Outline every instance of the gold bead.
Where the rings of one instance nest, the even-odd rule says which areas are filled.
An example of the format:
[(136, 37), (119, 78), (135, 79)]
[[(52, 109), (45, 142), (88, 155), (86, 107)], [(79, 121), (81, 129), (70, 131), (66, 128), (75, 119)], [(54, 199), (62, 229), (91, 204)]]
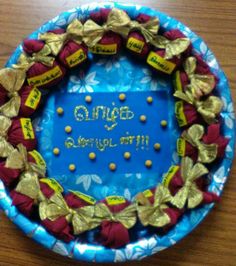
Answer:
[(85, 98), (85, 102), (87, 103), (91, 103), (92, 101), (92, 97), (89, 95), (88, 94)]
[(54, 148), (53, 151), (54, 156), (55, 155), (59, 155), (60, 151), (59, 148)]
[(147, 103), (151, 104), (153, 102), (153, 98), (150, 96), (148, 97), (147, 97), (146, 101), (147, 99)]
[(147, 119), (145, 115), (141, 115), (140, 118), (141, 123), (142, 122), (146, 122)]
[(62, 115), (64, 113), (64, 109), (62, 107), (58, 107), (57, 110), (58, 115)]
[(154, 146), (155, 151), (156, 150), (160, 150), (161, 145), (159, 144), (161, 143), (155, 143)]
[(69, 169), (71, 172), (75, 171), (76, 167), (75, 164), (71, 164), (69, 165)]
[(124, 154), (124, 158), (127, 160), (131, 158), (131, 153), (129, 152), (125, 152)]
[(166, 120), (162, 120), (160, 124), (161, 124), (162, 127), (166, 127), (167, 125), (167, 121)]
[(124, 93), (120, 93), (122, 94), (119, 94), (119, 99), (120, 101), (124, 101), (126, 99), (126, 95)]
[(152, 161), (151, 160), (147, 160), (145, 161), (145, 165), (147, 168), (151, 168), (152, 164)]
[(70, 126), (66, 126), (65, 129), (66, 134), (67, 133), (71, 133), (72, 129), (72, 127)]
[(115, 163), (111, 163), (109, 164), (109, 168), (111, 171), (115, 171), (116, 169), (116, 164)]
[(90, 152), (92, 153), (89, 153), (89, 159), (91, 160), (95, 160), (96, 158), (96, 154), (94, 152)]

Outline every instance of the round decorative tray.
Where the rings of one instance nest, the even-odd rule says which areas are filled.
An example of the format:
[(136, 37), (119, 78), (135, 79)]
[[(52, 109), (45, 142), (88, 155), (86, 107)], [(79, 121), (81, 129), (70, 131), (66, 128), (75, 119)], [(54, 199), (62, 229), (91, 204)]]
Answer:
[[(141, 96), (138, 104), (135, 108), (144, 109), (141, 97), (153, 96), (158, 95), (159, 105), (155, 106), (159, 119), (168, 121), (168, 128), (164, 138), (160, 131), (159, 140), (163, 151), (157, 159), (157, 165), (150, 171), (143, 170), (140, 163), (129, 166), (136, 171), (124, 171), (124, 163), (117, 164), (117, 170), (111, 179), (110, 168), (102, 167), (92, 166), (81, 159), (78, 171), (74, 173), (62, 173), (64, 164), (69, 165), (77, 155), (75, 151), (70, 151), (66, 157), (61, 156), (55, 164), (55, 157), (51, 152), (55, 147), (55, 143), (62, 151), (60, 134), (55, 134), (55, 124), (57, 124), (56, 130), (63, 132), (65, 126), (74, 126), (73, 122), (69, 122), (71, 117), (65, 115), (63, 122), (55, 120), (56, 114), (55, 105), (59, 106), (64, 104), (62, 97), (56, 93), (49, 94), (45, 90), (43, 97), (47, 97), (46, 103), (32, 119), (38, 142), (38, 150), (44, 158), (48, 167), (47, 172), (48, 176), (55, 178), (63, 187), (65, 191), (78, 190), (99, 200), (114, 194), (124, 197), (131, 202), (139, 192), (151, 188), (162, 181), (162, 175), (167, 171), (169, 166), (179, 164), (180, 159), (176, 151), (176, 142), (181, 132), (175, 120), (174, 100), (171, 94), (172, 81), (153, 72), (144, 64), (140, 64), (131, 60), (128, 54), (122, 52), (119, 56), (105, 57), (93, 56), (93, 62), (85, 71), (78, 68), (71, 70), (64, 80), (56, 86), (59, 93), (76, 94), (77, 99), (83, 95), (91, 94), (101, 104), (102, 100), (109, 101), (109, 93), (118, 97), (122, 91), (127, 96), (127, 103), (132, 107), (132, 99), (134, 91), (139, 91)], [(120, 248), (107, 248), (97, 243), (93, 244), (94, 233), (89, 234), (85, 237), (78, 238), (66, 243), (47, 232), (45, 228), (35, 220), (27, 218), (14, 206), (8, 190), (0, 179), (0, 206), (11, 221), (15, 223), (28, 236), (52, 251), (77, 260), (96, 262), (117, 262), (131, 260), (138, 260), (158, 252), (173, 245), (188, 234), (200, 223), (213, 207), (213, 203), (185, 212), (177, 224), (162, 235), (153, 230), (147, 230), (139, 225), (131, 232), (130, 243)], [(131, 17), (135, 17), (140, 13), (159, 18), (161, 27), (164, 31), (178, 29), (192, 42), (194, 53), (199, 54), (209, 66), (211, 71), (218, 79), (216, 92), (223, 102), (223, 108), (220, 115), (222, 135), (229, 139), (224, 158), (212, 166), (208, 175), (210, 182), (208, 190), (220, 196), (222, 192), (229, 173), (234, 155), (235, 127), (233, 104), (227, 79), (213, 54), (202, 39), (180, 22), (158, 11), (142, 6), (112, 3), (85, 5), (63, 13), (43, 25), (28, 37), (32, 39), (37, 39), (39, 34), (52, 30), (64, 28), (75, 19), (83, 20), (88, 18), (91, 12), (95, 12), (101, 8), (116, 8), (124, 10)], [(66, 140), (68, 145), (75, 144), (73, 138), (88, 133), (88, 137), (92, 138), (96, 132), (96, 137), (104, 137), (102, 132), (97, 132), (95, 127), (86, 127)], [(22, 51), (22, 46), (20, 44), (7, 62), (6, 67), (11, 67), (16, 64)], [(103, 166), (107, 165), (114, 152), (108, 150), (104, 152), (102, 162)], [(143, 137), (144, 141), (139, 145), (140, 150), (145, 150), (147, 143), (145, 138), (150, 132), (145, 132)], [(67, 114), (73, 112), (68, 104), (68, 100), (75, 101), (68, 96), (65, 109)], [(132, 122), (129, 129), (132, 131)], [(111, 136), (115, 140), (115, 134)], [(120, 132), (125, 130), (121, 127)], [(92, 169), (85, 172), (87, 168)], [(131, 154), (136, 152), (131, 150)], [(142, 154), (141, 159), (145, 159)]]

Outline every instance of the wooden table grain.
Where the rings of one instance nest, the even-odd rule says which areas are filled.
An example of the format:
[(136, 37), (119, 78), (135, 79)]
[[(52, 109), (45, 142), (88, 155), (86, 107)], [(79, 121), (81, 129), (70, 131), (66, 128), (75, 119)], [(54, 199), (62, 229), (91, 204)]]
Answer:
[[(174, 246), (140, 262), (136, 262), (126, 263), (126, 265), (140, 265), (147, 266), (156, 265), (187, 266), (195, 265), (236, 266), (236, 220), (236, 165), (234, 165), (224, 191), (221, 201), (207, 217), (202, 224), (187, 237)], [(213, 51), (226, 74), (229, 80), (234, 101), (236, 97), (236, 0), (179, 0), (175, 1), (169, 0), (139, 0), (132, 2), (155, 8), (167, 13), (181, 21), (202, 37)], [(0, 67), (3, 67), (7, 59), (20, 42), (24, 38), (43, 23), (52, 18), (61, 12), (90, 1), (44, 0), (9, 0), (0, 0)], [(39, 266), (56, 265), (60, 266), (71, 265), (93, 265), (72, 261), (47, 250), (27, 237), (1, 213), (0, 216), (0, 266), (19, 265), (19, 266), (30, 265), (35, 265)]]

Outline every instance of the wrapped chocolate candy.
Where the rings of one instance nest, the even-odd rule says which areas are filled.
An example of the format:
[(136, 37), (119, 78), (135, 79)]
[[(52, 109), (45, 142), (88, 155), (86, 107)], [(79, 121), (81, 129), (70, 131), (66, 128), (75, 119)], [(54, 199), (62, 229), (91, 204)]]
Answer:
[(9, 156), (14, 149), (13, 145), (14, 146), (15, 146), (21, 143), (25, 146), (27, 150), (33, 150), (35, 147), (37, 142), (36, 141), (34, 130), (30, 118), (23, 118), (12, 120), (4, 116), (0, 116), (0, 157), (5, 158)]
[(200, 99), (196, 96), (190, 85), (188, 85), (184, 92), (179, 90), (175, 91), (174, 96), (182, 100), (177, 102), (175, 107), (175, 111), (178, 122), (180, 127), (192, 124), (198, 122), (198, 114), (200, 115), (202, 120), (208, 124), (216, 123), (220, 113), (223, 107), (223, 104), (220, 98), (215, 96), (210, 95), (207, 97), (203, 97)]
[(215, 87), (217, 82), (217, 78), (211, 73), (209, 66), (205, 63), (200, 55), (195, 55), (197, 56), (192, 56), (187, 58), (184, 62), (183, 67), (184, 70), (177, 70), (174, 76), (174, 82), (175, 90), (181, 91), (185, 90), (187, 86), (190, 86), (192, 90), (195, 97), (199, 99), (202, 96), (210, 94)]
[(100, 231), (98, 238), (98, 241), (103, 245), (110, 248), (118, 248), (123, 246), (129, 243), (130, 239), (128, 230), (135, 225), (136, 221), (136, 209), (135, 205), (129, 202), (122, 197), (116, 196), (109, 196), (103, 201), (95, 205), (95, 217), (102, 220), (101, 224)]
[(170, 200), (171, 202), (172, 197), (167, 187), (161, 184), (156, 187), (155, 189), (151, 190), (147, 190), (137, 195), (136, 199), (138, 203), (137, 209), (139, 218), (143, 226), (151, 226), (166, 229), (176, 224), (178, 220), (182, 213), (182, 211), (170, 205)]
[(44, 176), (45, 174), (46, 168), (46, 164), (44, 160), (40, 154), (35, 150), (31, 151), (27, 153), (27, 152), (25, 148), (22, 144), (18, 144), (18, 149), (14, 149), (9, 155), (6, 161), (1, 162), (0, 165), (0, 173), (1, 171), (0, 179), (8, 186), (18, 179), (22, 172), (29, 171), (34, 171), (40, 175), (38, 176)]
[(0, 107), (0, 113), (7, 117), (12, 118), (18, 116), (18, 115), (23, 116), (28, 116), (32, 115), (37, 108), (40, 102), (41, 98), (41, 93), (38, 89), (34, 88), (34, 89), (30, 86), (25, 86), (23, 85), (25, 81), (26, 76), (24, 71), (16, 69), (9, 68), (5, 68), (0, 71), (0, 82), (1, 86), (0, 93), (2, 96), (2, 104)]
[(188, 130), (184, 131), (181, 136), (177, 143), (177, 149), (180, 156), (187, 156), (191, 157), (194, 161), (198, 160), (200, 162), (207, 163), (211, 163), (217, 158), (223, 158), (224, 156), (226, 147), (229, 141), (230, 140), (224, 137), (220, 134), (220, 124), (212, 124), (207, 127), (207, 132), (205, 135), (204, 127), (200, 125), (196, 124), (191, 126)]
[(150, 52), (147, 59), (147, 63), (156, 70), (166, 74), (172, 74), (174, 70), (176, 70), (182, 64), (183, 58), (187, 56), (191, 50), (191, 44), (190, 39), (186, 38), (186, 36), (179, 30), (175, 29), (167, 32), (162, 36), (160, 35), (156, 36), (151, 42), (153, 46), (158, 49)]
[(164, 177), (163, 182), (165, 186), (169, 188), (173, 196), (171, 200), (171, 203), (178, 208), (182, 209), (185, 207), (190, 209), (198, 206), (205, 203), (211, 203), (219, 199), (219, 198), (215, 193), (206, 191), (206, 187), (202, 185), (204, 183), (205, 175), (208, 174), (208, 170), (203, 164), (199, 163), (194, 164), (193, 160), (188, 157), (184, 157), (181, 162), (181, 166), (172, 166)]
[(76, 19), (68, 25), (66, 31), (62, 29), (58, 29), (44, 33), (45, 34), (40, 34), (39, 38), (45, 42), (49, 46), (51, 50), (53, 55), (57, 57), (60, 63), (67, 68), (72, 68), (79, 65), (83, 63), (87, 60), (87, 47), (83, 43), (83, 26), (80, 21)]
[[(104, 23), (102, 18), (101, 20), (102, 24), (100, 25), (91, 19), (87, 20), (84, 25), (84, 37), (83, 39), (86, 44), (91, 52), (95, 54), (108, 55), (113, 55), (117, 54), (121, 47), (122, 43), (122, 37), (127, 37), (129, 32), (130, 26), (130, 19), (128, 15), (122, 10), (114, 8), (108, 13), (107, 19)], [(100, 15), (97, 16), (100, 17)]]
[(24, 53), (21, 54), (18, 61), (18, 64), (12, 67), (20, 69), (26, 71), (27, 80), (28, 84), (34, 87), (41, 88), (48, 88), (58, 84), (59, 81), (62, 80), (66, 72), (65, 68), (58, 63), (55, 58), (51, 56), (51, 51), (50, 47), (43, 42), (44, 41), (27, 39), (23, 43), (23, 47)]
[(137, 16), (135, 20), (131, 22), (131, 29), (126, 42), (126, 48), (133, 53), (138, 56), (142, 58), (145, 58), (149, 52), (150, 48), (150, 43), (154, 37), (155, 35), (156, 37), (159, 27), (159, 21), (157, 17), (151, 17), (145, 14), (141, 14)]
[(109, 13), (110, 13), (111, 9), (109, 8), (100, 8), (99, 10), (95, 12), (91, 12), (90, 14), (90, 18), (95, 22), (100, 25), (102, 25), (107, 21)]

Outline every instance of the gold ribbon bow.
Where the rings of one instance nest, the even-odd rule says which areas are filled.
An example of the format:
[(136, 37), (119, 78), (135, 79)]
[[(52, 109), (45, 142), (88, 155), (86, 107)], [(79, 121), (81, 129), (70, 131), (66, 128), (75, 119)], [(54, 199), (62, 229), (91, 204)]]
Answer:
[(151, 42), (151, 44), (158, 48), (163, 49), (165, 49), (165, 54), (164, 58), (168, 60), (169, 59), (171, 59), (175, 56), (180, 56), (180, 54), (187, 50), (190, 44), (190, 39), (186, 38), (179, 38), (175, 40), (169, 40), (163, 36), (157, 35)]
[(14, 148), (9, 142), (8, 144), (7, 137), (8, 131), (12, 124), (12, 121), (8, 118), (4, 116), (0, 115), (0, 157), (5, 158), (9, 156), (14, 149)]
[(190, 86), (187, 86), (185, 92), (179, 91), (174, 92), (174, 96), (187, 102), (190, 104), (195, 106), (198, 113), (200, 113), (202, 117), (205, 121), (206, 123), (211, 124), (216, 122), (216, 118), (222, 110), (223, 104), (219, 97), (213, 96), (209, 96), (207, 99), (203, 100), (199, 100), (194, 97), (194, 94)]
[(67, 40), (72, 40), (79, 44), (81, 44), (83, 39), (83, 26), (81, 22), (78, 20), (76, 19), (70, 23), (67, 28), (66, 32), (62, 34), (57, 34), (50, 32), (42, 34), (39, 35), (39, 39), (40, 39), (46, 42), (46, 44), (50, 47), (51, 51), (54, 56), (57, 56), (60, 51)]
[(141, 222), (144, 226), (146, 226), (150, 225), (156, 227), (162, 227), (170, 223), (170, 218), (167, 213), (163, 211), (169, 207), (166, 203), (167, 203), (171, 201), (172, 197), (169, 191), (165, 186), (161, 184), (156, 189), (154, 197), (154, 204), (153, 202), (152, 206), (148, 200), (147, 201), (143, 193), (138, 194), (136, 199), (139, 203), (140, 201), (142, 205), (138, 205), (137, 208), (139, 218)]
[(28, 154), (26, 149), (24, 145), (22, 144), (20, 144), (16, 147), (19, 149), (14, 149), (10, 154), (7, 159), (5, 164), (7, 168), (15, 169), (19, 169), (28, 172), (33, 172), (37, 173), (39, 177), (45, 177), (46, 172), (46, 168), (44, 166), (36, 164), (37, 163), (28, 162)]
[(35, 201), (35, 203), (41, 202), (46, 200), (46, 199), (44, 195), (41, 191), (37, 173), (33, 172), (26, 172), (21, 175), (20, 180), (15, 190), (20, 193), (29, 197)]
[(156, 36), (159, 29), (159, 19), (156, 17), (152, 17), (148, 22), (144, 23), (140, 23), (137, 21), (131, 21), (130, 26), (132, 30), (138, 30), (141, 32), (145, 39), (148, 43), (152, 41), (154, 37), (155, 36)]
[(209, 94), (214, 88), (215, 84), (215, 80), (213, 75), (205, 75), (195, 74), (196, 69), (197, 65), (197, 59), (194, 57), (188, 57), (184, 63), (183, 68), (184, 66), (184, 69), (187, 74), (190, 81), (190, 87), (191, 87), (195, 97), (198, 98), (202, 97), (201, 96)]
[(181, 176), (184, 182), (184, 183), (183, 187), (179, 190), (173, 198), (172, 197), (171, 203), (180, 209), (182, 209), (185, 205), (187, 201), (187, 207), (190, 208), (194, 208), (198, 206), (202, 201), (203, 200), (203, 196), (202, 192), (198, 189), (196, 184), (195, 181), (196, 180), (200, 177), (208, 173), (208, 169), (202, 164), (201, 163), (197, 163), (193, 166), (193, 161), (189, 157), (185, 157), (182, 159), (181, 166)]
[(119, 212), (117, 213), (112, 213), (108, 207), (103, 203), (100, 203), (95, 205), (95, 217), (100, 220), (103, 221), (108, 220), (106, 221), (118, 222), (122, 224), (125, 228), (129, 229), (134, 226), (137, 220), (136, 213), (136, 208), (135, 204), (132, 204), (127, 207)]
[(107, 19), (107, 22), (101, 26), (96, 23), (92, 20), (90, 19), (85, 22), (84, 27), (84, 37), (83, 39), (86, 44), (88, 47), (92, 47), (96, 45), (101, 39), (103, 36), (105, 32), (111, 31), (119, 34), (123, 36), (123, 37), (127, 37), (128, 34), (130, 30), (130, 23), (131, 21), (129, 17), (126, 13), (125, 11), (119, 9), (113, 8), (110, 12)]
[(24, 53), (21, 54), (19, 58), (18, 63), (13, 65), (14, 68), (16, 69), (20, 69), (24, 71), (27, 71), (35, 62), (39, 62), (49, 67), (53, 66), (53, 65), (55, 58), (51, 57), (53, 56), (48, 56), (52, 53), (50, 48), (46, 43), (43, 48), (38, 52), (37, 53), (33, 53), (32, 56), (29, 56)]
[(22, 87), (24, 83), (26, 77), (25, 72), (20, 70), (8, 68), (3, 68), (5, 69), (0, 70), (0, 83), (8, 93), (8, 97), (11, 99), (9, 101), (0, 107), (0, 113), (10, 118), (16, 117), (18, 115), (21, 103), (21, 98), (18, 93), (19, 91)]
[(40, 219), (43, 220), (48, 219), (52, 221), (54, 221), (60, 217), (64, 216), (70, 224), (71, 223), (72, 223), (74, 234), (79, 234), (92, 229), (100, 225), (100, 220), (94, 218), (94, 215), (95, 209), (94, 205), (82, 207), (74, 210), (74, 209), (69, 208), (63, 197), (60, 193), (56, 193), (48, 200), (46, 200), (40, 203), (39, 207), (39, 211)]
[(194, 147), (198, 149), (198, 161), (202, 163), (210, 163), (214, 161), (216, 159), (217, 155), (217, 144), (206, 144), (200, 141), (202, 138), (204, 134), (204, 128), (203, 126), (198, 124), (195, 124), (190, 127), (190, 128), (186, 130), (182, 133), (181, 137), (188, 142)]

